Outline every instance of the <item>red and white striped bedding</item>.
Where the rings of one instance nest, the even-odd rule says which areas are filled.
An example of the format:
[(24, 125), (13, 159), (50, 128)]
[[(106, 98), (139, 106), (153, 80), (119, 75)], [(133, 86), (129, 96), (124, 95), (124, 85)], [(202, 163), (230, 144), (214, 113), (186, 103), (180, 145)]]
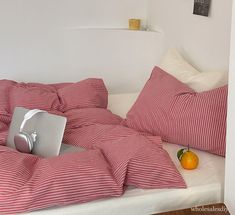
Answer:
[[(74, 95), (63, 93), (64, 98), (59, 98), (58, 90), (69, 86), (69, 84), (55, 85), (45, 85), (35, 84), (31, 85), (23, 84), (20, 85), (14, 82), (6, 81), (2, 83), (0, 90), (3, 90), (7, 95), (0, 94), (0, 100), (5, 102), (0, 105), (0, 156), (0, 214), (12, 214), (31, 211), (54, 206), (61, 206), (76, 203), (80, 203), (102, 198), (113, 196), (120, 196), (124, 191), (126, 185), (134, 185), (141, 188), (182, 188), (186, 187), (185, 183), (183, 179), (166, 152), (161, 145), (161, 138), (140, 133), (129, 128), (121, 126), (121, 118), (102, 108), (107, 106), (106, 90), (100, 84), (97, 88), (92, 90), (98, 92), (88, 94), (81, 101), (87, 101), (86, 105), (81, 109), (83, 103), (78, 102), (71, 97), (77, 96), (78, 98), (84, 95), (85, 86), (80, 93), (74, 91)], [(13, 105), (21, 105), (27, 108), (42, 108), (66, 116), (68, 121), (64, 137), (65, 143), (82, 146), (88, 151), (71, 153), (45, 159), (33, 155), (23, 154), (9, 148), (5, 147), (7, 132), (12, 112)], [(20, 92), (14, 92), (15, 88), (20, 88), (22, 101), (18, 96), (11, 96)], [(94, 84), (91, 79), (92, 86), (97, 86), (97, 79)], [(33, 100), (29, 99), (31, 95)]]
[(13, 214), (35, 210), (55, 206), (61, 206), (79, 202), (80, 203), (111, 196), (119, 196), (123, 193), (123, 189), (116, 182), (110, 170), (109, 164), (106, 161), (100, 150), (91, 150), (79, 153), (71, 153), (56, 157), (46, 159), (40, 158), (34, 155), (29, 155), (23, 154), (11, 149), (1, 146), (0, 149), (0, 161), (1, 165), (0, 172), (0, 177), (1, 181), (0, 186), (0, 214)]
[(158, 67), (155, 67), (150, 78), (141, 92), (137, 100), (128, 113), (126, 119), (123, 124), (139, 131), (147, 132), (153, 135), (160, 135), (164, 141), (177, 144), (191, 147), (222, 156), (225, 156), (226, 140), (226, 128), (227, 106), (227, 95), (228, 89), (227, 85), (222, 87), (207, 91), (198, 93), (193, 90), (186, 85)]
[(108, 93), (103, 81), (99, 79), (90, 78), (76, 83), (47, 84), (29, 83), (18, 83), (13, 81), (5, 80), (0, 80), (0, 114), (4, 115), (13, 113), (15, 106), (21, 106), (30, 109), (36, 108), (45, 110), (50, 111), (59, 111), (63, 112), (75, 108), (86, 108), (90, 107), (106, 108), (108, 101)]

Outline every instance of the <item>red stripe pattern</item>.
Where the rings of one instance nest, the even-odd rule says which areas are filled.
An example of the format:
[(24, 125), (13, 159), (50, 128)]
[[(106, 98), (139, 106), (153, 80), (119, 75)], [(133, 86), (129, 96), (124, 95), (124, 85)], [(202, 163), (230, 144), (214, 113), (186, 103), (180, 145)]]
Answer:
[[(172, 162), (169, 156), (161, 147), (161, 138), (156, 136), (149, 136), (144, 132), (139, 132), (121, 125), (122, 119), (109, 111), (101, 108), (107, 106), (107, 94), (102, 81), (89, 79), (81, 83), (73, 84), (57, 84), (53, 85), (31, 84), (20, 84), (9, 81), (0, 81), (0, 89), (5, 93), (0, 95), (0, 139), (0, 145), (6, 145), (6, 139), (12, 112), (15, 106), (21, 105), (27, 108), (40, 108), (56, 114), (62, 115), (68, 118), (64, 139), (66, 143), (84, 147), (88, 151), (71, 153), (49, 158), (41, 158), (34, 155), (24, 154), (4, 146), (0, 146), (0, 214), (13, 214), (27, 212), (44, 208), (85, 202), (112, 196), (119, 196), (123, 193), (125, 185), (133, 185), (142, 188), (186, 188), (185, 182)], [(85, 85), (89, 85), (86, 90)]]
[[(88, 149), (94, 149), (92, 148), (100, 149), (111, 166), (113, 174), (118, 184), (133, 185), (140, 188), (185, 188), (186, 186), (184, 181), (172, 162), (169, 156), (165, 150), (163, 150), (161, 143), (161, 138), (157, 136), (148, 136), (148, 134), (136, 131), (118, 124), (103, 124), (107, 120), (104, 118), (102, 123), (100, 116), (94, 116), (93, 120), (99, 118), (99, 124), (87, 125), (82, 125), (79, 127), (72, 127), (68, 122), (68, 127), (65, 134), (64, 141), (68, 143), (72, 143), (74, 145), (81, 146)], [(83, 111), (88, 115), (89, 109)]]
[(58, 90), (58, 95), (61, 102), (63, 106), (61, 107), (63, 112), (64, 111), (65, 111), (76, 108), (83, 108), (94, 107), (107, 108), (108, 100), (108, 92), (105, 86), (103, 81), (100, 79), (96, 79), (92, 78), (94, 79), (87, 79), (79, 82), (79, 84), (77, 83), (69, 85)]
[(108, 164), (102, 154), (99, 150), (92, 150), (79, 153), (72, 153), (57, 157), (53, 157), (48, 159), (43, 159), (33, 155), (28, 155), (19, 153), (14, 150), (1, 146), (0, 149), (0, 161), (1, 165), (0, 172), (0, 214), (14, 214), (23, 212), (27, 212), (53, 206), (61, 206), (80, 202), (80, 203), (89, 201), (110, 196), (120, 196), (123, 192), (123, 187), (116, 183), (115, 178), (113, 177)]
[[(87, 127), (86, 137), (93, 141), (84, 141), (89, 145), (90, 150), (78, 153), (65, 154), (61, 156), (44, 159), (33, 155), (23, 154), (4, 146), (0, 146), (0, 161), (1, 165), (0, 172), (0, 214), (12, 214), (31, 211), (54, 206), (61, 206), (76, 203), (81, 203), (110, 196), (119, 196), (123, 193), (124, 185), (133, 185), (140, 188), (186, 188), (185, 182), (171, 160), (167, 152), (161, 148), (161, 137), (150, 137), (142, 135), (135, 131), (120, 125), (111, 125), (95, 124), (93, 125), (71, 128), (69, 130), (77, 131), (77, 139), (80, 139), (80, 129), (85, 130)], [(93, 126), (93, 129), (88, 129)]]
[(64, 83), (60, 84), (52, 84), (50, 85), (34, 83), (19, 83), (12, 81), (4, 80), (0, 80), (0, 114), (4, 114), (13, 113), (15, 107), (18, 106), (24, 107), (30, 109), (36, 108), (49, 111), (51, 110), (55, 110), (64, 112), (71, 109), (76, 108), (84, 108), (91, 107), (106, 108), (107, 106), (108, 93), (103, 81), (100, 79), (96, 79), (90, 78), (76, 83), (72, 83), (68, 84)]
[(192, 147), (218, 155), (225, 156), (226, 126), (227, 102), (227, 86), (200, 93), (195, 92), (187, 86), (159, 68), (155, 67), (149, 80), (146, 84), (139, 97), (127, 115), (127, 119), (123, 122), (126, 126), (155, 135), (161, 136), (164, 141), (183, 145)]
[(64, 113), (64, 115), (67, 119), (68, 123), (66, 128), (68, 129), (71, 128), (77, 128), (91, 125), (96, 124), (106, 124), (110, 125), (115, 124), (120, 124), (120, 123), (122, 120), (122, 118), (114, 114), (112, 114), (112, 112), (106, 109), (100, 108), (84, 108), (80, 109), (73, 109)]
[[(119, 184), (123, 183), (126, 185), (132, 185), (141, 188), (147, 188), (145, 189), (154, 188), (184, 188), (186, 187), (185, 183), (180, 174), (175, 167), (169, 156), (165, 150), (161, 146), (161, 141), (159, 137), (158, 139), (159, 143), (157, 144), (152, 142), (145, 137), (141, 135), (134, 132), (132, 135), (126, 135), (126, 137), (116, 138), (122, 126), (118, 126), (111, 131), (112, 135), (110, 133), (107, 141), (104, 137), (94, 145), (95, 148), (99, 148), (103, 153), (108, 160), (112, 168), (113, 174)], [(111, 135), (114, 140), (110, 141)]]

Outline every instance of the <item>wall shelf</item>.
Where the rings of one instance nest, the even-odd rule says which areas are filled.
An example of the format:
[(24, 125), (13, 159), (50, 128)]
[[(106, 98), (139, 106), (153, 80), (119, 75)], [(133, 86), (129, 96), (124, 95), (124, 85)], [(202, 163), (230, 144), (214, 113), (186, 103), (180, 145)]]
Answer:
[(108, 27), (65, 27), (64, 30), (76, 31), (81, 30), (89, 30), (106, 31), (126, 31), (138, 33), (142, 32), (147, 33), (162, 33), (164, 32), (160, 29), (156, 29), (152, 30), (154, 29), (140, 30), (131, 30), (127, 28)]

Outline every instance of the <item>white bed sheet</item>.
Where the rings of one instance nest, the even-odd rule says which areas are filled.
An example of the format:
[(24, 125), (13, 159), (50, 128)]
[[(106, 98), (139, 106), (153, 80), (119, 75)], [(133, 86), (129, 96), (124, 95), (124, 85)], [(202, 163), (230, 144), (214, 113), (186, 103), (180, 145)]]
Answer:
[[(190, 171), (182, 169), (177, 159), (176, 153), (182, 146), (168, 143), (164, 143), (163, 146), (168, 153), (185, 180), (188, 187), (187, 189), (151, 189), (147, 190), (130, 187), (129, 186), (123, 196), (116, 198), (109, 198), (81, 204), (77, 204), (64, 207), (53, 208), (29, 213), (35, 215), (89, 215), (93, 214), (100, 215), (147, 215), (161, 212), (207, 204), (223, 202), (224, 184), (224, 174), (225, 158), (197, 150), (192, 149), (199, 156), (200, 162), (198, 169)], [(109, 96), (109, 108), (115, 113), (123, 117), (124, 117), (138, 96), (138, 93), (133, 93), (131, 94), (118, 94)]]
[(125, 118), (126, 114), (130, 109), (132, 105), (133, 105), (137, 98), (139, 94), (140, 93), (127, 93), (125, 94), (113, 94), (109, 95), (108, 100), (108, 109), (112, 110), (113, 113), (118, 115), (124, 118)]

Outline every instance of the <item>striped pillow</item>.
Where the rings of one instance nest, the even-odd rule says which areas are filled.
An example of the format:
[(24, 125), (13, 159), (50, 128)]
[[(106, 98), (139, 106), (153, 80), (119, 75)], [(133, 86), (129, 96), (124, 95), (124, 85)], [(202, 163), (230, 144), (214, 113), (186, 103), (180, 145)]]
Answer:
[(150, 133), (154, 135), (160, 135), (164, 141), (178, 144), (192, 147), (218, 155), (225, 156), (226, 124), (227, 102), (227, 85), (213, 90), (197, 93), (175, 78), (157, 67), (155, 67), (150, 78), (141, 93), (136, 102), (128, 113), (126, 118), (123, 123), (125, 125), (136, 130)]

